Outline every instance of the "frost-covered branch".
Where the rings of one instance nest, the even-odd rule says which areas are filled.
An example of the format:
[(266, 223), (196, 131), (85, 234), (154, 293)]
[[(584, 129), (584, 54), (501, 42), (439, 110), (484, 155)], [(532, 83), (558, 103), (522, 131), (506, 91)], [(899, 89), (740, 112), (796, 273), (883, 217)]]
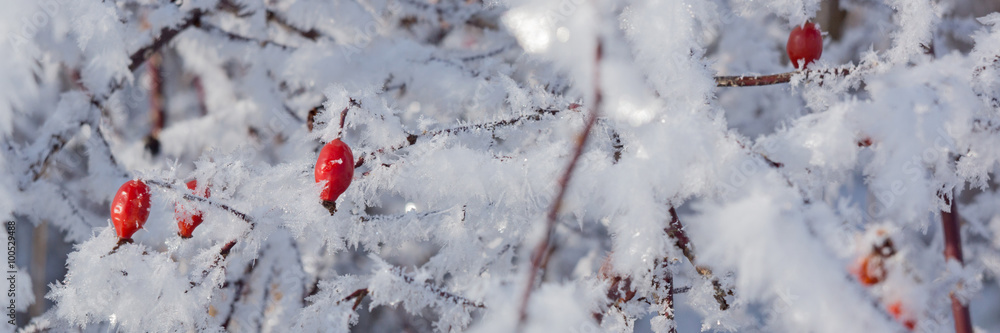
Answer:
[(807, 81), (818, 81), (821, 85), (823, 81), (829, 77), (845, 77), (860, 70), (872, 67), (869, 64), (862, 66), (848, 66), (824, 69), (806, 69), (801, 71), (797, 71), (766, 75), (752, 76), (740, 75), (742, 76), (715, 76), (716, 87), (762, 86), (785, 83), (789, 83), (792, 77), (798, 74), (802, 74)]
[(546, 219), (545, 230), (541, 241), (537, 244), (532, 252), (528, 269), (528, 277), (526, 281), (523, 294), (520, 301), (518, 327), (520, 328), (527, 316), (528, 303), (535, 286), (536, 275), (548, 258), (552, 235), (562, 207), (564, 197), (580, 157), (589, 139), (591, 130), (596, 122), (602, 106), (602, 91), (600, 83), (600, 68), (603, 55), (602, 42), (598, 40), (594, 59), (593, 92), (593, 106), (589, 111), (583, 128), (576, 140), (573, 152), (566, 168), (558, 182), (558, 191), (550, 206)]
[[(199, 25), (202, 14), (202, 10), (193, 10), (181, 22), (177, 27), (165, 27), (151, 43), (134, 52), (130, 57), (131, 62), (128, 70), (134, 72), (161, 48), (175, 38), (179, 33), (192, 26)], [(37, 181), (41, 175), (43, 169), (53, 155), (60, 152), (71, 136), (75, 135), (80, 126), (89, 125), (93, 128), (96, 124), (91, 117), (86, 120), (77, 123), (71, 128), (65, 128), (58, 132), (51, 134), (43, 145), (46, 149), (41, 153), (40, 157), (30, 162), (28, 166), (28, 172), (31, 178), (31, 182)], [(89, 103), (100, 110), (104, 110), (105, 97), (91, 96)], [(121, 87), (115, 83), (111, 89), (112, 93)], [(28, 184), (23, 182), (19, 185), (22, 191)], [(36, 141), (36, 145), (40, 143)]]
[(189, 193), (184, 190), (180, 190), (173, 184), (158, 180), (153, 179), (149, 179), (144, 181), (149, 184), (173, 191), (182, 194), (182, 196), (185, 200), (196, 201), (202, 203), (221, 209), (238, 218), (244, 221), (253, 229), (256, 224), (255, 220), (251, 216), (232, 207), (226, 204), (217, 202), (217, 201), (200, 196)]
[[(960, 216), (958, 210), (956, 192), (953, 192), (949, 195), (944, 197), (945, 201), (950, 207), (949, 211), (941, 211), (941, 219), (943, 235), (945, 243), (944, 255), (947, 261), (953, 260), (962, 265), (964, 264), (960, 226)], [(954, 320), (956, 333), (972, 333), (973, 329), (968, 304), (952, 292), (950, 295), (952, 306), (952, 312)], [(957, 288), (963, 288), (959, 284)]]
[(674, 240), (674, 245), (681, 250), (683, 254), (694, 267), (695, 265), (695, 270), (703, 277), (711, 281), (714, 291), (714, 297), (719, 306), (720, 310), (727, 310), (729, 306), (726, 296), (734, 294), (732, 290), (724, 290), (718, 278), (713, 276), (712, 270), (706, 266), (698, 265), (695, 259), (695, 253), (689, 237), (687, 235), (674, 207), (672, 205), (669, 210), (670, 220), (666, 232), (668, 236)]
[(256, 44), (262, 48), (270, 46), (278, 48), (285, 51), (294, 51), (295, 47), (278, 43), (274, 41), (257, 39), (240, 35), (236, 33), (230, 32), (210, 24), (201, 24), (198, 28), (210, 33), (225, 36), (228, 40), (238, 42)]
[(130, 57), (131, 62), (128, 69), (133, 72), (143, 64), (154, 54), (164, 46), (171, 42), (175, 37), (188, 28), (200, 25), (203, 11), (199, 9), (194, 9), (186, 15), (176, 27), (167, 27), (160, 31), (157, 37), (149, 44), (132, 53)]
[(717, 87), (753, 86), (770, 85), (790, 82), (790, 78), (798, 72), (787, 72), (785, 73), (757, 76), (716, 76), (715, 79)]
[[(434, 130), (424, 131), (420, 133), (409, 133), (406, 138), (405, 142), (398, 145), (378, 149), (360, 157), (356, 163), (355, 168), (361, 167), (366, 161), (366, 156), (370, 159), (374, 159), (377, 155), (399, 150), (417, 143), (423, 137), (432, 137), (445, 135), (449, 135), (480, 130), (493, 131), (499, 128), (513, 126), (532, 121), (540, 121), (544, 119), (546, 115), (555, 115), (564, 110), (546, 108), (544, 109), (537, 109), (532, 113), (525, 114), (506, 119), (475, 124), (463, 125), (455, 127)], [(568, 109), (574, 111), (581, 106), (577, 104), (571, 104)], [(341, 119), (346, 118), (347, 108), (342, 111)], [(312, 111), (309, 115), (313, 115)]]

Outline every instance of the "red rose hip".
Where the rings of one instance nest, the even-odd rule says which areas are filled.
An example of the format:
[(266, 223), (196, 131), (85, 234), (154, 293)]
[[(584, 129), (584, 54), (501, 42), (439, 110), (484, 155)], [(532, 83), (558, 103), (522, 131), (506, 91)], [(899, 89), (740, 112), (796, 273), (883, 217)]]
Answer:
[[(194, 229), (203, 222), (202, 212), (190, 207), (186, 207), (180, 203), (175, 206), (175, 217), (177, 221), (179, 230), (178, 235), (183, 238), (191, 238), (193, 234)], [(200, 193), (195, 192), (197, 185), (196, 179), (191, 181), (187, 182), (186, 186), (195, 194), (206, 198), (210, 197), (210, 192), (207, 187)]]
[(150, 211), (150, 194), (149, 187), (141, 181), (133, 179), (123, 184), (116, 193), (111, 206), (111, 218), (117, 232), (119, 238), (123, 240), (130, 240), (133, 234), (137, 231), (142, 228), (148, 218)]
[(320, 152), (315, 167), (315, 181), (318, 183), (325, 181), (320, 197), (324, 202), (334, 202), (340, 195), (346, 191), (352, 180), (354, 169), (354, 159), (350, 147), (339, 139), (336, 139), (326, 144)]
[(789, 36), (786, 47), (789, 59), (796, 69), (803, 68), (810, 63), (814, 62), (820, 58), (822, 54), (823, 41), (821, 33), (811, 21), (806, 23), (793, 29)]

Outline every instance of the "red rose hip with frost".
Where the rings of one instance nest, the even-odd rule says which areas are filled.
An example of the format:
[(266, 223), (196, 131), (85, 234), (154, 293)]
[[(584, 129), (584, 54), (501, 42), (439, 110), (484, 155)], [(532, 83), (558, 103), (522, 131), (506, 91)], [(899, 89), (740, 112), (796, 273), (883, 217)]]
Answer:
[(111, 218), (119, 238), (123, 240), (130, 240), (133, 234), (142, 228), (148, 218), (151, 209), (149, 187), (141, 181), (137, 180), (130, 180), (122, 185), (117, 192), (113, 200), (111, 207)]
[[(203, 219), (202, 212), (190, 207), (186, 207), (180, 203), (175, 206), (175, 216), (177, 220), (179, 230), (178, 235), (183, 238), (191, 238), (196, 227), (202, 223)], [(201, 196), (206, 198), (210, 197), (210, 192), (207, 187), (200, 193), (195, 192), (197, 185), (197, 180), (192, 180), (185, 185), (196, 195)]]
[(786, 47), (789, 59), (796, 69), (803, 68), (810, 63), (814, 62), (820, 58), (822, 54), (823, 41), (821, 33), (811, 21), (806, 23), (793, 29), (789, 36)]
[(350, 147), (339, 139), (335, 139), (324, 146), (320, 152), (315, 167), (315, 181), (318, 183), (325, 181), (320, 197), (325, 204), (334, 202), (342, 194), (343, 194), (351, 183), (354, 171), (354, 159)]

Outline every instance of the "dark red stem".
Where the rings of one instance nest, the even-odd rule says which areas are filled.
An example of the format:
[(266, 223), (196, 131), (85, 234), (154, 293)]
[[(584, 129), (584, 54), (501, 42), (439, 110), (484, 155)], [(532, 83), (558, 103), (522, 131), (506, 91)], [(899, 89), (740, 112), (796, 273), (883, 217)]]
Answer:
[(152, 127), (150, 135), (156, 138), (165, 125), (164, 104), (162, 80), (162, 73), (160, 68), (161, 64), (161, 55), (155, 54), (148, 59), (148, 73), (150, 77), (150, 107)]
[(790, 82), (790, 79), (796, 72), (786, 72), (777, 74), (758, 76), (719, 76), (715, 77), (717, 87), (751, 86), (770, 85)]
[(666, 294), (662, 304), (663, 308), (662, 310), (665, 317), (671, 321), (668, 333), (677, 333), (675, 318), (674, 299), (674, 283), (672, 274), (669, 270), (669, 266), (664, 268), (668, 270), (664, 278), (664, 282), (666, 285)]
[[(957, 207), (957, 193), (953, 191), (951, 199), (947, 198), (944, 199), (950, 203), (950, 212), (941, 211), (941, 216), (942, 226), (945, 243), (944, 255), (947, 260), (954, 260), (964, 265), (961, 241), (960, 226), (960, 219)], [(952, 310), (955, 324), (955, 333), (973, 333), (971, 318), (969, 310), (967, 305), (963, 303), (954, 293), (951, 293)]]
[(840, 68), (816, 69), (807, 69), (802, 71), (788, 72), (775, 74), (756, 76), (716, 76), (715, 79), (717, 87), (759, 86), (764, 85), (770, 85), (790, 82), (792, 76), (798, 73), (804, 73), (806, 78), (819, 80), (821, 85), (823, 80), (828, 76), (846, 76), (857, 70), (853, 67), (838, 67)]

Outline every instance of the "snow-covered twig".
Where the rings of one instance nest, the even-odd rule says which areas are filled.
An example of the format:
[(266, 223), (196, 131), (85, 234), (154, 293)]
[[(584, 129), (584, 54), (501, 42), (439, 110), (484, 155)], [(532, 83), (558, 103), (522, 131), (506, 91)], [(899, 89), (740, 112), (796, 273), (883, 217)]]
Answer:
[(202, 15), (203, 11), (199, 9), (194, 9), (175, 27), (167, 27), (160, 31), (159, 36), (154, 39), (153, 42), (141, 48), (132, 54), (130, 58), (131, 62), (128, 69), (133, 72), (139, 68), (144, 63), (157, 51), (172, 40), (183, 31), (190, 27), (200, 25)]
[(722, 288), (721, 283), (717, 277), (714, 277), (711, 269), (705, 266), (699, 265), (696, 263), (694, 250), (689, 238), (684, 230), (674, 207), (670, 206), (669, 213), (671, 219), (666, 230), (667, 233), (674, 241), (675, 246), (681, 250), (683, 254), (695, 268), (698, 273), (706, 279), (711, 280), (714, 291), (714, 297), (717, 303), (719, 303), (720, 310), (727, 310), (729, 305), (725, 295), (734, 295), (732, 290), (727, 291)]
[[(241, 277), (233, 283), (235, 288), (232, 301), (230, 303), (230, 308), (226, 318), (222, 322), (222, 328), (224, 331), (228, 331), (229, 325), (232, 320), (233, 315), (236, 311), (236, 305), (246, 293), (244, 290), (247, 285), (246, 279), (251, 275), (256, 267), (257, 267), (256, 262), (249, 262)], [(226, 287), (225, 283), (222, 287)]]
[(667, 322), (668, 328), (667, 333), (676, 333), (675, 312), (674, 300), (675, 290), (673, 274), (670, 270), (670, 266), (668, 261), (664, 259), (657, 263), (660, 269), (658, 274), (654, 276), (653, 284), (655, 289), (662, 293), (659, 298), (658, 302), (659, 308), (659, 315), (663, 317)]
[(793, 76), (800, 73), (804, 74), (807, 79), (814, 79), (822, 82), (827, 76), (840, 77), (845, 77), (862, 69), (872, 67), (867, 65), (861, 66), (846, 66), (833, 68), (819, 69), (809, 69), (775, 74), (754, 76), (716, 76), (715, 79), (717, 87), (729, 87), (752, 86), (770, 85), (790, 82)]
[(790, 82), (791, 77), (798, 72), (785, 72), (785, 73), (757, 76), (716, 76), (715, 79), (717, 87), (755, 86), (770, 85)]
[(570, 161), (558, 182), (558, 192), (551, 205), (546, 220), (545, 230), (542, 239), (532, 252), (525, 289), (521, 298), (519, 312), (518, 327), (521, 328), (527, 316), (527, 307), (534, 287), (536, 276), (542, 265), (547, 259), (548, 251), (563, 200), (570, 182), (575, 168), (590, 136), (590, 132), (596, 122), (602, 103), (602, 92), (600, 84), (600, 66), (603, 54), (602, 43), (599, 39), (596, 48), (594, 64), (594, 75), (593, 80), (594, 84), (593, 93), (594, 103), (587, 117), (585, 124), (578, 137)]
[[(944, 200), (950, 205), (950, 212), (941, 211), (941, 218), (943, 235), (945, 242), (944, 256), (949, 260), (955, 260), (960, 264), (964, 265), (960, 227), (960, 219), (958, 211), (956, 192), (952, 192), (951, 197), (945, 196)], [(968, 307), (953, 291), (950, 295), (952, 306), (952, 311), (955, 324), (955, 333), (971, 333), (973, 332), (970, 314)], [(961, 288), (961, 284), (957, 287)]]
[(177, 192), (183, 192), (183, 198), (192, 201), (196, 201), (224, 210), (249, 224), (251, 230), (256, 224), (255, 220), (249, 215), (231, 207), (231, 206), (203, 197), (181, 191), (172, 184), (163, 181), (151, 179), (146, 179), (146, 183)]
[[(358, 158), (355, 168), (361, 167), (366, 161), (366, 156), (370, 159), (374, 158), (376, 155), (394, 151), (416, 144), (421, 137), (431, 137), (443, 135), (450, 135), (477, 130), (485, 130), (492, 131), (498, 128), (517, 125), (524, 122), (533, 121), (541, 121), (547, 115), (555, 115), (564, 110), (548, 108), (543, 109), (537, 109), (532, 113), (523, 114), (512, 118), (476, 124), (462, 125), (455, 127), (428, 131), (424, 131), (418, 134), (410, 133), (407, 137), (407, 141), (394, 146), (378, 149)], [(574, 110), (580, 106), (574, 104), (570, 106), (569, 110)]]
[[(244, 221), (249, 225), (249, 229), (244, 234), (248, 233), (253, 230), (256, 224), (255, 220), (249, 215), (231, 207), (231, 206), (209, 199), (179, 190), (172, 184), (162, 181), (149, 179), (144, 181), (152, 185), (178, 192), (182, 192), (184, 200), (197, 201), (221, 209), (231, 214)], [(219, 265), (226, 259), (231, 252), (232, 249), (237, 243), (238, 238), (228, 242), (220, 249), (219, 254), (215, 259), (211, 265), (202, 272), (202, 276), (207, 276), (209, 272)], [(190, 286), (194, 287), (196, 283), (192, 281)]]
[(260, 39), (244, 36), (231, 32), (210, 24), (202, 24), (198, 28), (209, 33), (223, 36), (231, 41), (256, 44), (263, 48), (269, 46), (277, 47), (285, 51), (294, 51), (296, 48), (292, 46), (286, 45), (270, 40)]

